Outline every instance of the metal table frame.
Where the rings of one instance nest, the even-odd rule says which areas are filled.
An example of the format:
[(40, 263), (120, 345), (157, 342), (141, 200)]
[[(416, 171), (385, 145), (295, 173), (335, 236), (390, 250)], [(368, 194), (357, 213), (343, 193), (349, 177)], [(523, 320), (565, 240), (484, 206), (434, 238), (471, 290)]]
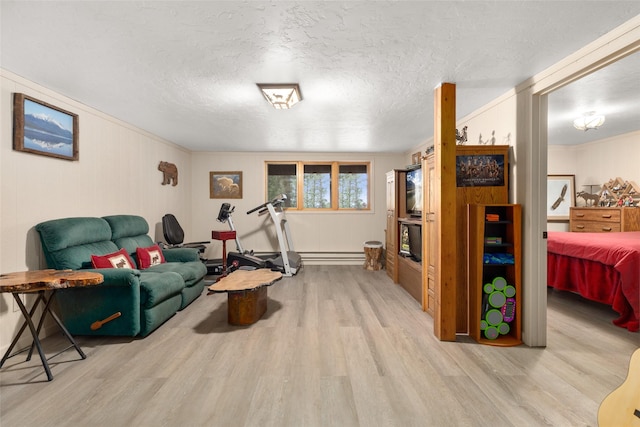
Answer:
[[(5, 353), (0, 362), (0, 367), (2, 367), (7, 359), (29, 350), (26, 361), (30, 361), (35, 346), (38, 352), (49, 382), (54, 378), (49, 367), (48, 360), (58, 355), (73, 347), (83, 359), (87, 358), (85, 354), (54, 312), (50, 308), (51, 303), (56, 293), (56, 289), (51, 289), (48, 299), (44, 290), (12, 292), (12, 294), (25, 319), (18, 333)], [(47, 313), (51, 316), (71, 344), (69, 346), (47, 359), (43, 351), (39, 336), (46, 317)], [(34, 341), (30, 346), (11, 354), (27, 326), (28, 326)], [(37, 298), (29, 311), (28, 311), (18, 294), (32, 294), (36, 292), (38, 294)], [(44, 308), (36, 328), (34, 324), (34, 318), (36, 311), (41, 302)]]

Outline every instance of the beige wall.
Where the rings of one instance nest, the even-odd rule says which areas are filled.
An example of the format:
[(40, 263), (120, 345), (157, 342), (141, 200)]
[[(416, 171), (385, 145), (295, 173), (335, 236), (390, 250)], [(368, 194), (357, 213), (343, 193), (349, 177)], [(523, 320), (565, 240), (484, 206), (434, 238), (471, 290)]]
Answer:
[[(629, 133), (578, 145), (548, 145), (548, 174), (575, 175), (575, 191), (592, 191), (588, 184), (602, 184), (610, 180), (619, 177), (625, 180), (633, 181), (640, 184), (640, 174), (638, 166), (638, 159), (640, 159), (640, 130)], [(548, 231), (568, 231), (569, 227), (568, 221), (548, 222)], [(584, 206), (583, 198), (576, 198), (576, 206)], [(598, 192), (599, 188), (593, 187), (593, 192)]]
[[(386, 221), (386, 180), (385, 173), (389, 170), (405, 166), (404, 155), (388, 153), (373, 154), (331, 153), (194, 153), (192, 159), (192, 200), (193, 204), (192, 221), (195, 238), (209, 239), (213, 230), (226, 230), (229, 226), (215, 221), (221, 205), (225, 201), (235, 206), (233, 221), (244, 249), (259, 252), (277, 251), (273, 225), (268, 215), (260, 216), (256, 214), (246, 215), (247, 211), (265, 202), (265, 160), (329, 161), (333, 160), (352, 161), (369, 161), (372, 167), (371, 202), (373, 207), (370, 211), (354, 212), (303, 212), (287, 211), (286, 217), (290, 227), (295, 250), (301, 254), (307, 264), (317, 263), (326, 264), (330, 263), (352, 264), (364, 262), (363, 242), (370, 240), (384, 241), (384, 232)], [(210, 171), (243, 171), (243, 199), (226, 200), (209, 198), (209, 175)], [(221, 243), (214, 241), (207, 250), (207, 258), (220, 258), (222, 251)], [(228, 249), (235, 250), (235, 243), (229, 242)]]
[[(145, 217), (152, 227), (159, 222), (163, 214), (170, 210), (185, 218), (184, 228), (190, 235), (191, 195), (191, 153), (177, 146), (8, 72), (1, 70), (0, 115), (0, 273), (37, 269), (45, 267), (34, 226), (41, 221), (70, 216), (101, 216), (113, 214), (136, 214)], [(23, 93), (79, 115), (80, 160), (74, 162), (25, 153), (12, 150), (12, 94), (16, 92)], [(0, 296), (0, 351), (8, 346), (19, 324), (20, 316), (9, 293)], [(157, 166), (161, 160), (176, 163), (179, 171), (179, 186), (161, 186), (162, 175)]]
[[(640, 159), (640, 131), (633, 132), (584, 144), (568, 146), (548, 145), (548, 174), (575, 174), (576, 191), (590, 191), (589, 187), (584, 186), (588, 184), (602, 184), (617, 177), (640, 183), (640, 169), (638, 163)], [(577, 206), (585, 205), (583, 199), (577, 199)], [(593, 192), (600, 191), (594, 187)]]
[(467, 145), (514, 145), (516, 133), (516, 95), (510, 92), (491, 102), (491, 103), (458, 121), (458, 128), (460, 132), (464, 126), (467, 126)]

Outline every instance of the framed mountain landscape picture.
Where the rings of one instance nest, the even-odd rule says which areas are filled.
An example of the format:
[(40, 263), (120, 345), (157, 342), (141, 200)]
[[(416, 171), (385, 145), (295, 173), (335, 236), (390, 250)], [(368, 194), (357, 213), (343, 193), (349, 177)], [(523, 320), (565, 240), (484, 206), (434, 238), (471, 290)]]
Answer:
[(14, 129), (13, 146), (14, 150), (26, 152), (68, 160), (78, 160), (79, 156), (78, 141), (78, 115), (20, 93), (14, 93)]

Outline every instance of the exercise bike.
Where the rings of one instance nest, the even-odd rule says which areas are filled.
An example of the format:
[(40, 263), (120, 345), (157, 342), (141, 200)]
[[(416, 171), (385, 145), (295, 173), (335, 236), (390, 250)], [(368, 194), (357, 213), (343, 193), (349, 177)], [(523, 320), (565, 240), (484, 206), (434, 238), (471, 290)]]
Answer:
[[(229, 269), (233, 270), (241, 268), (248, 269), (267, 268), (266, 262), (265, 258), (258, 257), (253, 254), (253, 251), (244, 251), (237, 232), (235, 233), (236, 252), (229, 252), (226, 257), (227, 262)], [(221, 206), (217, 219), (217, 221), (228, 224), (231, 231), (236, 231), (231, 214), (235, 211), (235, 206), (233, 207), (228, 203), (224, 202)]]
[[(247, 251), (243, 249), (236, 232), (236, 252), (229, 252), (227, 255), (228, 264), (234, 269), (241, 268), (268, 268), (282, 272), (286, 276), (294, 276), (302, 267), (302, 259), (300, 255), (294, 251), (289, 226), (284, 214), (284, 204), (287, 198), (286, 195), (282, 194), (271, 201), (262, 204), (248, 211), (248, 215), (258, 211), (259, 216), (268, 213), (275, 227), (280, 251), (274, 254), (258, 256), (254, 255), (252, 251)], [(235, 210), (227, 203), (223, 203), (217, 221), (229, 223), (230, 229), (236, 231), (231, 217), (231, 213)]]

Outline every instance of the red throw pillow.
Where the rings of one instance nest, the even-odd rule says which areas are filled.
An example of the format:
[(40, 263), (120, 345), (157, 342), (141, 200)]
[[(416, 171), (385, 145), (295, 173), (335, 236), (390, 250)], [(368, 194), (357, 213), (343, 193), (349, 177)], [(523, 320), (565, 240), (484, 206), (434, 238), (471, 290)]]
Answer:
[(161, 249), (157, 244), (153, 245), (153, 246), (145, 248), (137, 248), (136, 253), (138, 261), (138, 265), (140, 269), (145, 269), (151, 266), (160, 264), (166, 262)]
[(99, 256), (95, 255), (91, 255), (92, 264), (94, 268), (127, 268), (131, 269), (135, 268), (133, 261), (128, 254), (124, 248), (116, 252), (110, 254)]

